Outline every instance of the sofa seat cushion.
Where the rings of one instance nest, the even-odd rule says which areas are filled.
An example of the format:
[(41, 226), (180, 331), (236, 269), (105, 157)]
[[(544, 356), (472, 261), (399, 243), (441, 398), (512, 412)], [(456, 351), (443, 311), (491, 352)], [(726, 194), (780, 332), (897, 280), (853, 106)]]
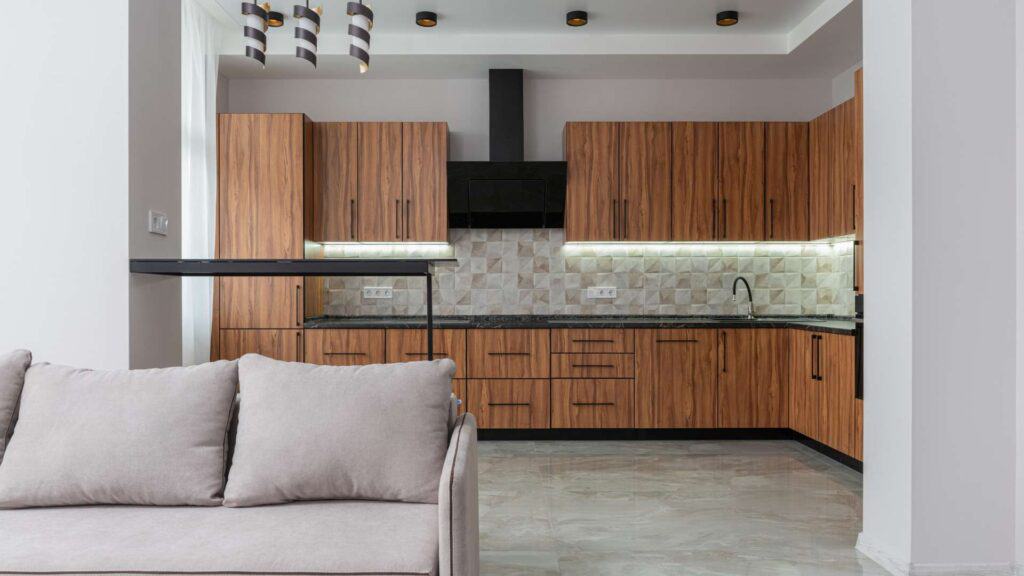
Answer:
[(319, 501), (253, 508), (225, 508), (106, 506), (25, 509), (0, 511), (0, 573), (32, 573), (293, 574), (351, 575), (358, 574), (436, 575), (438, 556), (438, 505), (355, 501)]

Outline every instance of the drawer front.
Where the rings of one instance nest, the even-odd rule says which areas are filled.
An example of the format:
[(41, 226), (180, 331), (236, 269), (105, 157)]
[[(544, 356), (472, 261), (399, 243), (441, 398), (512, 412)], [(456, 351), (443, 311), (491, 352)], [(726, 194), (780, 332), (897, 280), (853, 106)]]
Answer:
[(552, 378), (634, 378), (634, 354), (584, 354), (552, 354)]
[(473, 378), (547, 378), (549, 374), (549, 331), (544, 329), (474, 329), (468, 331), (467, 339), (468, 351), (468, 377)]
[(491, 379), (489, 380), (468, 380), (468, 410), (476, 417), (478, 426), (483, 429), (543, 429), (549, 427), (549, 398), (550, 390), (549, 379)]
[(552, 349), (553, 353), (634, 353), (634, 331), (630, 329), (555, 329), (551, 331)]
[(247, 353), (255, 353), (279, 360), (293, 362), (302, 360), (303, 336), (303, 330), (230, 330), (219, 330), (220, 359), (231, 360), (239, 358)]
[(552, 428), (633, 428), (633, 381), (617, 379), (554, 379), (551, 384)]
[(381, 364), (385, 362), (385, 331), (381, 329), (312, 329), (306, 331), (305, 361), (309, 363), (341, 366), (350, 365)]
[(304, 317), (303, 277), (223, 277), (218, 279), (218, 309), (220, 328), (227, 329), (302, 329)]
[[(386, 356), (388, 363), (419, 361), (427, 360), (427, 337), (425, 329), (388, 329), (386, 336), (387, 347)], [(451, 358), (456, 364), (455, 378), (464, 378), (466, 371), (466, 331), (462, 329), (445, 329), (434, 331), (434, 359)]]

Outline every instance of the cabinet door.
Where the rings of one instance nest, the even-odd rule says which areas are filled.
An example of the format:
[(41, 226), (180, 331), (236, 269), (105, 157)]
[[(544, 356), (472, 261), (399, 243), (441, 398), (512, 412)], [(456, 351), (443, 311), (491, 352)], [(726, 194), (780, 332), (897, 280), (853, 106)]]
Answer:
[(830, 334), (824, 334), (821, 341), (820, 360), (821, 365), (820, 374), (822, 378), (821, 419), (819, 424), (823, 443), (845, 454), (852, 454), (854, 427), (855, 374), (855, 344), (853, 336)]
[(838, 236), (854, 234), (856, 225), (856, 197), (855, 144), (855, 130), (856, 108), (852, 98), (833, 109), (831, 158), (832, 184), (831, 235)]
[(620, 152), (621, 166), (620, 171), (621, 221), (619, 239), (630, 241), (654, 241), (671, 239), (671, 169), (672, 147), (671, 124), (666, 122), (627, 122), (620, 125)]
[(719, 124), (719, 175), (720, 181), (718, 238), (723, 240), (746, 241), (764, 240), (765, 234), (764, 185), (764, 124), (760, 122), (728, 122)]
[(855, 72), (854, 152), (854, 163), (853, 170), (855, 175), (854, 202), (855, 216), (854, 220), (856, 237), (858, 244), (855, 253), (855, 289), (858, 294), (863, 294), (863, 285), (864, 281), (863, 272), (864, 236), (864, 216), (863, 203), (864, 199), (863, 154), (863, 104), (863, 68)]
[(378, 364), (385, 363), (385, 331), (381, 329), (312, 329), (305, 332), (305, 361), (309, 363), (340, 366), (353, 365)]
[(632, 329), (611, 328), (583, 329), (576, 328), (572, 329), (551, 329), (551, 347), (553, 353), (634, 353), (634, 333)]
[(851, 456), (856, 459), (862, 461), (864, 460), (863, 451), (863, 400), (859, 399), (855, 399), (854, 404), (854, 419), (853, 428), (852, 449)]
[(565, 127), (565, 156), (568, 168), (565, 222), (565, 236), (567, 241), (597, 241), (618, 239), (621, 217), (619, 195), (619, 137), (618, 124), (611, 122), (568, 122)]
[(467, 337), (468, 357), (468, 372), (470, 378), (545, 378), (549, 377), (550, 352), (549, 331), (544, 329), (476, 329), (468, 331)]
[(633, 413), (633, 381), (617, 379), (554, 379), (551, 383), (551, 428), (610, 429), (608, 428), (631, 428)]
[(820, 438), (818, 426), (820, 407), (820, 387), (815, 377), (815, 360), (814, 356), (818, 335), (802, 331), (796, 330), (791, 334), (790, 347), (790, 355), (789, 422), (792, 429), (812, 439)]
[(809, 202), (810, 224), (810, 236), (812, 240), (827, 238), (831, 236), (831, 226), (832, 222), (831, 213), (832, 182), (831, 157), (832, 123), (834, 112), (830, 110), (811, 121), (809, 129), (810, 164), (810, 189)]
[(482, 429), (541, 429), (548, 428), (550, 423), (550, 387), (548, 379), (494, 379), (490, 380), (471, 380), (467, 381), (468, 411), (476, 416), (478, 425)]
[(220, 328), (239, 329), (272, 328), (302, 328), (304, 317), (303, 278), (299, 277), (224, 277), (218, 279), (218, 305)]
[[(418, 361), (427, 360), (427, 337), (424, 329), (388, 329), (386, 335), (386, 357), (388, 363)], [(464, 378), (466, 374), (466, 331), (461, 329), (435, 329), (434, 334), (434, 359), (450, 358), (455, 362), (456, 366), (455, 378)]]
[(783, 331), (771, 329), (735, 329), (719, 331), (718, 427), (723, 428), (776, 428), (784, 425), (783, 407), (785, 343)]
[(221, 329), (219, 333), (220, 359), (233, 360), (249, 353), (259, 354), (282, 361), (302, 361), (303, 335), (303, 330), (229, 330)]
[(805, 241), (809, 239), (809, 208), (808, 201), (809, 189), (808, 126), (807, 122), (794, 122), (786, 123), (774, 122), (766, 124), (766, 160), (765, 173), (767, 208), (767, 239), (783, 241)]
[(358, 240), (366, 242), (397, 242), (403, 239), (402, 171), (402, 123), (392, 122), (358, 123), (358, 192), (356, 218)]
[(402, 220), (403, 224), (402, 236), (405, 241), (422, 242), (446, 242), (448, 237), (447, 181), (448, 125), (442, 122), (419, 122), (402, 124), (403, 168), (402, 176), (403, 208)]
[(672, 173), (672, 227), (673, 241), (695, 241), (716, 239), (718, 166), (718, 139), (717, 124), (710, 122), (677, 122), (672, 125), (673, 146), (672, 151), (673, 164)]
[(357, 241), (357, 209), (358, 125), (354, 123), (318, 123), (315, 128), (315, 192), (313, 196), (314, 240), (330, 242)]
[(636, 423), (637, 428), (716, 428), (716, 330), (694, 330), (664, 329), (664, 330), (637, 330)]

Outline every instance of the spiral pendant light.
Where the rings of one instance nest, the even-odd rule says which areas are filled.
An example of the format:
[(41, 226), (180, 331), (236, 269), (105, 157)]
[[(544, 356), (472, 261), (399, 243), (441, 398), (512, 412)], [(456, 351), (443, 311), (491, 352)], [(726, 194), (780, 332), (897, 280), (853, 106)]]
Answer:
[(245, 55), (255, 60), (265, 67), (266, 62), (265, 53), (267, 49), (268, 14), (270, 10), (270, 3), (265, 3), (261, 5), (249, 2), (242, 2), (242, 13), (245, 20), (244, 31)]
[(295, 5), (293, 14), (297, 22), (295, 29), (296, 47), (296, 57), (309, 61), (316, 69), (317, 65), (317, 55), (318, 35), (320, 31), (320, 18), (323, 12), (322, 6), (315, 9), (310, 9), (307, 0), (306, 5)]
[(347, 3), (347, 14), (353, 19), (348, 28), (348, 33), (351, 37), (349, 53), (359, 61), (360, 73), (364, 73), (368, 70), (370, 57), (369, 53), (370, 45), (370, 31), (373, 25), (373, 11), (361, 1)]

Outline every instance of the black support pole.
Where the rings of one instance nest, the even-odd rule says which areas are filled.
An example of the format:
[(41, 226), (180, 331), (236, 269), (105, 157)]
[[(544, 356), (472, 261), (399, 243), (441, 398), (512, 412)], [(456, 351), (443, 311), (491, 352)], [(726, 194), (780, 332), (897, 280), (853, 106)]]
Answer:
[(427, 320), (427, 356), (428, 360), (434, 360), (433, 335), (433, 320), (432, 297), (432, 274), (428, 270), (425, 275), (426, 285), (426, 298)]

